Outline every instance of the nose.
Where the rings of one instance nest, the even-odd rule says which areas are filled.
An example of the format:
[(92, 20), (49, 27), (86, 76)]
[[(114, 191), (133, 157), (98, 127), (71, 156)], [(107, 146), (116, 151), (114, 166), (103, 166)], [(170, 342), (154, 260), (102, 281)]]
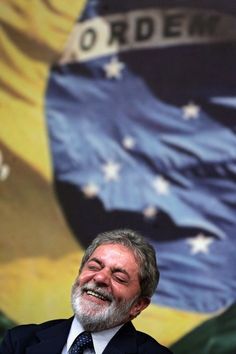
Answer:
[(110, 274), (108, 270), (104, 268), (94, 274), (93, 279), (96, 284), (97, 285), (105, 287), (108, 287), (110, 283)]

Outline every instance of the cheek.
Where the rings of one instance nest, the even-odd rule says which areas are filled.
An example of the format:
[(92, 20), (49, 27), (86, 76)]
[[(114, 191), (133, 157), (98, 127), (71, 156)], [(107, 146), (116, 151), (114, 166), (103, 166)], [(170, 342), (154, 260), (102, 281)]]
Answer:
[(129, 289), (127, 288), (122, 287), (118, 284), (119, 285), (115, 284), (112, 284), (111, 288), (113, 295), (116, 299), (119, 303), (120, 302), (129, 298)]
[(76, 283), (80, 285), (83, 285), (90, 281), (92, 278), (93, 277), (91, 273), (83, 272), (78, 276), (77, 280), (76, 278)]
[(127, 287), (123, 288), (119, 287), (113, 287), (113, 293), (115, 294), (116, 298), (122, 301), (123, 300), (129, 301), (134, 299), (139, 293), (139, 290), (135, 287)]

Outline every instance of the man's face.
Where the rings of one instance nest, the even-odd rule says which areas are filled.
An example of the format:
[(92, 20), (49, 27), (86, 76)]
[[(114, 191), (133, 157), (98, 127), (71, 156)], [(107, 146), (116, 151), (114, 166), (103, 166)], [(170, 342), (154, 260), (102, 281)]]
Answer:
[(72, 292), (72, 304), (75, 314), (83, 325), (86, 330), (95, 331), (106, 329), (124, 323), (133, 318), (143, 310), (149, 303), (149, 299), (140, 298), (139, 270), (139, 266), (132, 251), (128, 248), (119, 244), (106, 244), (97, 247), (84, 266), (73, 287)]

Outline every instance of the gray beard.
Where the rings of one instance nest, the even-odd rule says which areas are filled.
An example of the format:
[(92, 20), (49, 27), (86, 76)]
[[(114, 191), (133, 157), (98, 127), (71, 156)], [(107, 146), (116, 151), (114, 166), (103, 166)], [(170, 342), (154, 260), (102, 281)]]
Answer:
[(132, 306), (136, 300), (137, 297), (131, 301), (124, 301), (118, 305), (114, 299), (109, 293), (109, 297), (112, 299), (110, 305), (104, 307), (98, 304), (86, 300), (82, 298), (83, 289), (88, 289), (98, 291), (106, 296), (108, 295), (105, 290), (94, 285), (87, 285), (81, 288), (78, 284), (74, 284), (72, 288), (71, 299), (72, 307), (75, 315), (86, 331), (96, 332), (115, 327), (128, 321), (129, 319), (129, 311)]

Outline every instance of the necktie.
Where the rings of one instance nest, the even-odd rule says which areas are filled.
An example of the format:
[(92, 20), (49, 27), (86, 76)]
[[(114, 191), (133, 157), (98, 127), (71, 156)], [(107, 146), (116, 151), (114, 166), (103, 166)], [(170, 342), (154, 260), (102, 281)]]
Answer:
[(77, 336), (72, 345), (69, 351), (69, 354), (83, 354), (84, 350), (90, 348), (92, 349), (93, 347), (92, 337), (90, 332), (85, 332), (87, 331), (83, 332), (79, 335)]

